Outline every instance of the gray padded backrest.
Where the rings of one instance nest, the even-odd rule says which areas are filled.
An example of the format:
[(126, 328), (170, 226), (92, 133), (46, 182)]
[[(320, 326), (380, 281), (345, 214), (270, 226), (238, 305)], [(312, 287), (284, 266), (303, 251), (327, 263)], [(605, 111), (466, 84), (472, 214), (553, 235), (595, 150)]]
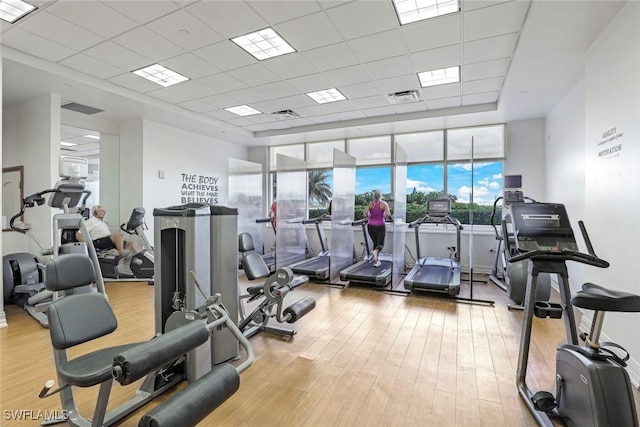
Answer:
[(117, 328), (117, 320), (105, 296), (101, 293), (93, 293), (79, 294), (66, 296), (51, 303), (47, 310), (50, 335), (53, 347), (59, 350), (65, 349), (111, 333)]
[(241, 233), (238, 237), (238, 243), (239, 251), (242, 253), (255, 250), (255, 245), (252, 237), (251, 234), (244, 232), (246, 233)]
[(264, 261), (261, 256), (255, 253), (249, 253), (242, 257), (241, 261), (241, 265), (246, 275), (249, 280), (254, 280), (260, 278), (267, 277), (270, 273), (269, 268)]
[(91, 260), (87, 255), (74, 253), (62, 255), (49, 261), (46, 266), (46, 270), (45, 283), (46, 289), (53, 291), (60, 291), (88, 285), (95, 281), (95, 271)]

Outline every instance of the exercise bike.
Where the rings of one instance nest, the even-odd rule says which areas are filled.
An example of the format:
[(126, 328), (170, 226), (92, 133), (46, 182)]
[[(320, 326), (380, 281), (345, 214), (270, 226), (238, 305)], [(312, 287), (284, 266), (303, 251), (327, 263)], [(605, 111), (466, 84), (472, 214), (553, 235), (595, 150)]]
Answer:
[[(605, 311), (630, 312), (640, 312), (640, 296), (624, 292), (611, 290), (588, 282), (571, 298), (566, 262), (571, 261), (606, 269), (610, 263), (596, 256), (583, 223), (578, 222), (589, 253), (580, 252), (564, 206), (560, 204), (540, 203), (513, 205), (511, 209), (515, 230), (515, 243), (518, 254), (509, 258), (509, 262), (527, 261), (528, 275), (524, 306), (524, 312), (517, 370), (517, 387), (520, 395), (539, 426), (553, 427), (552, 418), (560, 419), (570, 427), (638, 427), (638, 422), (635, 404), (629, 376), (625, 369), (628, 353), (617, 344), (598, 342)], [(558, 346), (556, 356), (556, 395), (546, 391), (532, 392), (527, 386), (526, 377), (533, 319), (534, 315), (538, 317), (564, 318), (568, 344)], [(540, 273), (554, 273), (558, 275), (561, 304), (534, 300)], [(579, 345), (576, 325), (573, 310), (573, 306), (594, 311), (590, 333), (580, 335), (585, 344)], [(614, 347), (625, 352), (627, 356), (619, 357), (610, 347)]]
[(143, 207), (133, 208), (130, 218), (127, 223), (121, 224), (120, 229), (125, 236), (127, 236), (127, 240), (132, 240), (141, 246), (141, 250), (136, 253), (130, 255), (122, 258), (110, 251), (99, 253), (98, 256), (103, 277), (109, 281), (109, 279), (122, 280), (145, 280), (153, 284), (154, 270), (154, 259), (153, 248), (146, 236), (145, 231), (147, 228), (145, 221), (145, 215), (146, 211)]

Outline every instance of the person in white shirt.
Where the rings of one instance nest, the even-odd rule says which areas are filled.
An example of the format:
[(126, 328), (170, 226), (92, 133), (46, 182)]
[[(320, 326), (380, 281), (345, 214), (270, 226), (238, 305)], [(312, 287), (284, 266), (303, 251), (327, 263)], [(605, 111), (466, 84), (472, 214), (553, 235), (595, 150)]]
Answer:
[[(126, 255), (125, 252), (126, 243), (123, 237), (117, 229), (112, 230), (104, 220), (107, 211), (102, 205), (97, 205), (92, 208), (92, 215), (89, 219), (85, 221), (85, 225), (95, 248), (104, 250), (117, 249), (120, 256), (122, 257)], [(78, 233), (78, 240), (83, 241), (82, 235)]]

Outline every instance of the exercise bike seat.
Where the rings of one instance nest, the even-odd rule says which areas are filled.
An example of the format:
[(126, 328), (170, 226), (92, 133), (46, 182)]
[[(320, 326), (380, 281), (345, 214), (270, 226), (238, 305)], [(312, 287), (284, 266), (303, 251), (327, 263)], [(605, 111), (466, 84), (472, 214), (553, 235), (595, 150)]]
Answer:
[(627, 292), (608, 289), (593, 283), (586, 283), (582, 285), (582, 290), (576, 293), (571, 301), (573, 305), (577, 307), (591, 310), (617, 312), (640, 312), (640, 296)]

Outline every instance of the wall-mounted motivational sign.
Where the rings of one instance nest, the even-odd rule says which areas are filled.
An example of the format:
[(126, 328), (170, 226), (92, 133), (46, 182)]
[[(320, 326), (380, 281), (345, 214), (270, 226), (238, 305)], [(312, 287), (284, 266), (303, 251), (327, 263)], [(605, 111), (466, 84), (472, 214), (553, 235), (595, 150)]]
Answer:
[(211, 205), (214, 205), (218, 203), (219, 191), (219, 177), (206, 176), (202, 175), (182, 173), (181, 175), (182, 181), (180, 193), (181, 203), (203, 203)]

